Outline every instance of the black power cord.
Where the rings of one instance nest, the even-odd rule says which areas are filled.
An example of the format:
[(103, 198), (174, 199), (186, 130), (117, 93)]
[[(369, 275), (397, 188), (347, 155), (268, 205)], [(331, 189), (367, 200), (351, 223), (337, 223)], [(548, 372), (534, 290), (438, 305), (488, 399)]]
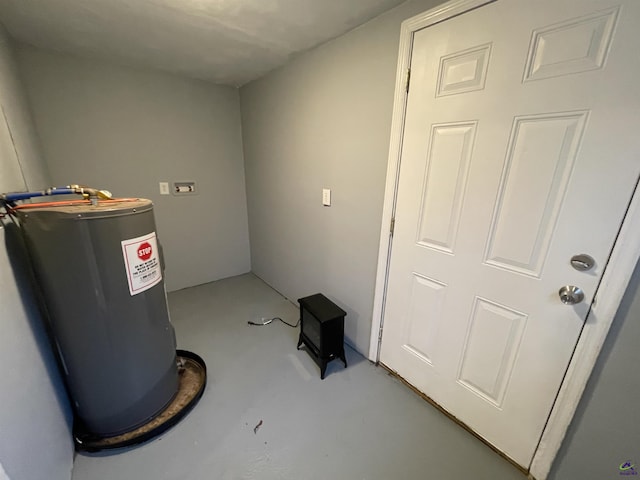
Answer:
[(265, 326), (273, 322), (274, 321), (279, 321), (288, 326), (292, 328), (297, 328), (299, 324), (299, 320), (297, 321), (295, 325), (287, 322), (282, 319), (283, 318), (278, 317), (275, 317), (271, 318), (264, 318), (262, 322), (263, 323), (261, 323), (250, 321), (246, 322), (250, 325), (255, 326)]

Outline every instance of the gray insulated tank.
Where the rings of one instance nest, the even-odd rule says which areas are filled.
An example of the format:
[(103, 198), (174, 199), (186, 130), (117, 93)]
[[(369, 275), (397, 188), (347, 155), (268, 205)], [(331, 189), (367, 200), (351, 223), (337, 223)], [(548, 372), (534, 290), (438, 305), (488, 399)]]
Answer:
[(152, 202), (143, 198), (111, 201), (101, 201), (95, 207), (85, 201), (26, 205), (18, 208), (17, 213), (49, 316), (51, 332), (58, 350), (77, 418), (87, 432), (100, 436), (112, 436), (135, 429), (157, 414), (172, 400), (178, 389), (175, 336), (168, 314), (159, 246), (155, 234), (156, 230)]

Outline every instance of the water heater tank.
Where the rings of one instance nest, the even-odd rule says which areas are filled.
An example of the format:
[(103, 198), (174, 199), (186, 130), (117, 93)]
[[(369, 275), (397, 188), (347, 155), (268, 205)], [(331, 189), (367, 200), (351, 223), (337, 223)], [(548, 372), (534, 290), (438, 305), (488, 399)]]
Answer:
[(48, 313), (51, 335), (57, 348), (76, 416), (83, 430), (97, 436), (112, 436), (134, 429), (148, 421), (171, 402), (178, 389), (175, 333), (169, 320), (163, 277), (163, 261), (157, 237), (151, 200), (142, 199), (100, 201), (97, 206), (85, 201), (24, 205), (16, 209), (36, 276)]

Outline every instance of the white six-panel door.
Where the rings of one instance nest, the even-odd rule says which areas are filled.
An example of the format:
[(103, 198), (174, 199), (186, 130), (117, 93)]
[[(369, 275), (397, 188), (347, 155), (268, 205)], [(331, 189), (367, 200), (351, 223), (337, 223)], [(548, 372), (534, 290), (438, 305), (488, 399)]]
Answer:
[[(528, 468), (566, 370), (640, 172), (640, 29), (640, 3), (636, 0), (501, 0), (417, 32), (414, 38), (393, 239), (380, 360), (521, 465)], [(565, 285), (579, 286), (584, 292), (584, 301), (572, 306), (561, 303), (558, 292)], [(569, 261), (575, 254), (587, 254), (595, 259), (595, 266), (587, 271), (576, 270)]]

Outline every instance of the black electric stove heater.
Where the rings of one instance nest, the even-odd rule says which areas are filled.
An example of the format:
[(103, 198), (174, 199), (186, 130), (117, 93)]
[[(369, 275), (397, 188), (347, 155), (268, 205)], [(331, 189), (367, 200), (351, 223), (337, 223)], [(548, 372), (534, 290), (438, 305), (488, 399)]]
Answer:
[(300, 307), (300, 321), (301, 329), (297, 348), (304, 344), (308, 353), (321, 369), (321, 379), (324, 379), (327, 365), (331, 361), (337, 358), (341, 359), (346, 369), (347, 365), (344, 348), (344, 319), (347, 313), (322, 294), (318, 293), (298, 300)]

